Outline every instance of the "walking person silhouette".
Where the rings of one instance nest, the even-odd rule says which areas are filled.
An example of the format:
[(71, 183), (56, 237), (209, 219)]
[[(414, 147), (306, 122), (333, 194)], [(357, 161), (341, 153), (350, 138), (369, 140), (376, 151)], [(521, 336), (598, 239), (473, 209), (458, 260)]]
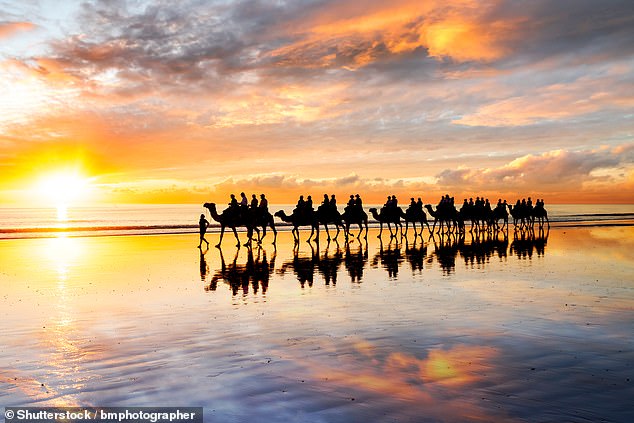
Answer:
[(210, 222), (206, 219), (204, 214), (201, 214), (199, 221), (200, 241), (198, 247), (199, 248), (201, 248), (203, 240), (207, 245), (207, 247), (209, 247), (209, 243), (205, 238), (206, 231), (210, 224)]

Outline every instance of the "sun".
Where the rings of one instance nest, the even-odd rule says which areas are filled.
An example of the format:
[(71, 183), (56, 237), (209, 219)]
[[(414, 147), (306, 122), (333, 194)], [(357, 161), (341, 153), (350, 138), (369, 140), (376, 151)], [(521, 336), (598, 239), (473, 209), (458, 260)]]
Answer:
[(82, 203), (90, 187), (90, 179), (84, 176), (79, 171), (59, 171), (42, 176), (38, 182), (36, 188), (39, 202), (52, 207), (56, 207), (58, 212), (58, 220), (66, 220), (68, 207), (72, 205), (77, 205)]

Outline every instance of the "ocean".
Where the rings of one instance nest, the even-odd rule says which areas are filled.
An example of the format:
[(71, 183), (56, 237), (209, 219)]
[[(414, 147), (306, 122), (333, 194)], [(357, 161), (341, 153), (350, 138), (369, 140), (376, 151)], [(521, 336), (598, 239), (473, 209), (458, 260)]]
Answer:
[[(89, 236), (140, 235), (182, 233), (194, 233), (198, 231), (198, 218), (202, 212), (212, 224), (209, 232), (219, 232), (220, 226), (210, 218), (209, 213), (199, 204), (154, 205), (127, 204), (93, 207), (75, 207), (61, 212), (54, 208), (34, 208), (0, 207), (0, 239), (53, 237), (62, 234), (69, 236)], [(598, 204), (586, 205), (577, 204), (573, 205), (546, 205), (551, 223), (556, 225), (593, 224), (613, 225), (634, 220), (634, 205), (610, 205)], [(282, 209), (288, 213), (292, 212), (294, 205), (272, 205), (269, 210), (273, 212)], [(289, 226), (276, 218), (276, 225), (283, 230)], [(381, 207), (369, 204), (365, 206), (366, 211), (371, 207)], [(370, 226), (378, 225), (370, 217)]]

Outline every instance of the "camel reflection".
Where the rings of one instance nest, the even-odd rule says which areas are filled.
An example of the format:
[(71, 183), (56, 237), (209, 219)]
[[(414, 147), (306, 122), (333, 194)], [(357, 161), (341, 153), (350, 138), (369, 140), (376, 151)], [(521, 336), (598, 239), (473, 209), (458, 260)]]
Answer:
[(366, 238), (364, 241), (365, 247), (360, 240), (357, 248), (351, 248), (352, 243), (346, 243), (344, 264), (347, 272), (351, 279), (351, 282), (355, 283), (359, 283), (363, 280), (364, 270), (368, 260), (368, 243)]
[(208, 250), (200, 251), (200, 275), (207, 291), (215, 291), (219, 282), (223, 282), (231, 288), (233, 295), (266, 292), (273, 272), (281, 276), (291, 273), (296, 277), (302, 288), (313, 287), (316, 278), (322, 278), (325, 286), (336, 286), (341, 272), (346, 271), (352, 283), (362, 283), (368, 268), (386, 270), (388, 280), (397, 280), (402, 266), (409, 266), (413, 275), (422, 275), (423, 271), (433, 268), (439, 269), (445, 277), (455, 273), (457, 264), (462, 260), (466, 269), (484, 269), (493, 261), (505, 262), (509, 255), (529, 261), (535, 255), (539, 257), (544, 255), (548, 237), (548, 230), (524, 231), (515, 231), (511, 244), (507, 231), (483, 231), (442, 233), (426, 242), (419, 236), (410, 241), (406, 238), (392, 237), (387, 244), (379, 238), (374, 245), (375, 250), (370, 261), (368, 240), (357, 240), (340, 245), (335, 239), (320, 248), (320, 243), (299, 244), (294, 242), (292, 249), (282, 250), (292, 255), (279, 268), (275, 269), (276, 249), (270, 258), (261, 246), (246, 249), (246, 259), (244, 250), (237, 249), (232, 260), (226, 261), (222, 249), (219, 250), (220, 268), (210, 275)]
[(410, 266), (413, 274), (418, 273), (422, 273), (424, 267), (424, 263), (427, 255), (427, 247), (424, 243), (421, 236), (419, 243), (416, 236), (414, 241), (411, 245), (406, 239), (405, 249), (405, 253), (406, 259)]
[(315, 269), (317, 268), (317, 264), (319, 260), (318, 253), (315, 249), (312, 243), (309, 243), (310, 249), (310, 256), (300, 254), (299, 248), (299, 244), (295, 242), (293, 250), (293, 257), (291, 260), (284, 262), (278, 272), (279, 274), (284, 275), (290, 270), (295, 274), (303, 289), (307, 283), (309, 287), (313, 287)]
[(445, 234), (441, 233), (439, 239), (433, 238), (434, 242), (434, 250), (427, 259), (427, 263), (431, 265), (435, 260), (440, 267), (444, 276), (451, 275), (455, 270), (456, 260), (459, 250), (459, 244), (464, 242), (464, 236), (456, 234)]
[(399, 266), (404, 262), (404, 258), (401, 252), (401, 244), (395, 241), (391, 238), (386, 249), (381, 239), (379, 238), (380, 247), (378, 252), (376, 253), (371, 262), (372, 267), (376, 268), (380, 264), (388, 273), (388, 277), (391, 279), (396, 279), (398, 275)]
[(536, 253), (538, 257), (543, 257), (549, 234), (549, 229), (540, 228), (537, 232), (530, 230), (521, 230), (515, 231), (512, 243), (509, 250), (511, 255), (515, 255), (519, 259), (532, 259), (534, 253)]
[(328, 243), (322, 255), (319, 251), (319, 244), (310, 244), (310, 254), (302, 254), (299, 249), (299, 245), (295, 244), (293, 251), (293, 258), (283, 263), (278, 272), (279, 274), (283, 275), (290, 271), (295, 274), (303, 289), (307, 283), (309, 287), (313, 287), (315, 272), (319, 273), (324, 279), (326, 285), (336, 285), (337, 281), (337, 276), (341, 266), (344, 261), (344, 257), (338, 242), (334, 241), (332, 244), (334, 247), (331, 252), (331, 242)]
[(325, 284), (328, 285), (332, 282), (333, 285), (336, 285), (338, 272), (344, 260), (342, 252), (338, 242), (335, 239), (334, 246), (336, 247), (332, 253), (329, 252), (330, 242), (328, 243), (323, 255), (319, 259), (317, 267), (320, 274), (325, 279)]
[(485, 231), (471, 234), (471, 243), (467, 244), (463, 242), (459, 247), (460, 255), (464, 259), (465, 265), (471, 268), (480, 268), (489, 263), (491, 258), (496, 256), (501, 260), (507, 259), (508, 243), (508, 237), (507, 232), (501, 231), (497, 231), (493, 233)]
[[(242, 264), (238, 264), (238, 260), (240, 249), (236, 250), (233, 260), (227, 264), (224, 257), (222, 249), (219, 249), (219, 253), (221, 262), (221, 268), (214, 273), (210, 280), (209, 284), (205, 286), (205, 291), (215, 291), (219, 282), (223, 282), (229, 286), (233, 295), (237, 295), (240, 291), (244, 295), (248, 295), (250, 290), (256, 295), (261, 288), (263, 294), (265, 294), (268, 288), (270, 280), (270, 275), (275, 266), (276, 250), (268, 260), (266, 250), (260, 247), (256, 248), (258, 253), (254, 254), (253, 248), (249, 247), (247, 250), (247, 256), (246, 263)], [(201, 253), (201, 279), (203, 275), (203, 268), (204, 254)]]
[[(441, 235), (439, 240), (434, 239), (434, 252), (426, 259), (429, 264), (436, 260), (445, 276), (451, 275), (455, 272), (456, 262), (459, 255), (462, 258), (467, 268), (481, 268), (490, 262), (491, 258), (496, 257), (500, 260), (506, 260), (509, 245), (508, 236), (506, 231), (492, 231), (494, 232), (477, 231), (467, 234), (453, 234)], [(468, 238), (470, 242), (466, 242)]]

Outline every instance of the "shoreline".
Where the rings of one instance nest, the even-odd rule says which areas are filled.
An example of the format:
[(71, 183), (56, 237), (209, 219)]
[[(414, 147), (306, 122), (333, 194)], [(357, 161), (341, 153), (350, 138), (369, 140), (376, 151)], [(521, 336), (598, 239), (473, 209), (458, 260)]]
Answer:
[[(64, 237), (83, 238), (81, 237), (138, 236), (175, 235), (198, 234), (198, 225), (192, 225), (183, 226), (179, 225), (171, 226), (167, 225), (163, 226), (151, 225), (147, 226), (135, 226), (80, 228), (66, 228), (62, 227), (54, 228), (0, 229), (0, 240), (37, 239)], [(616, 219), (612, 220), (578, 220), (550, 221), (550, 228), (599, 227), (621, 227), (634, 226), (634, 219)], [(527, 231), (516, 227), (510, 222), (507, 230), (484, 231), (492, 234), (504, 232), (508, 234), (519, 231)], [(293, 229), (291, 224), (283, 222), (275, 225), (278, 232), (288, 232)], [(220, 225), (214, 224), (208, 229), (207, 234), (219, 234), (221, 229)], [(381, 226), (375, 221), (370, 221), (368, 227), (370, 229), (377, 229)], [(536, 224), (532, 231), (548, 230), (548, 225), (540, 226)], [(311, 231), (308, 226), (300, 226), (300, 232)], [(235, 230), (242, 234), (247, 232), (243, 226)], [(225, 229), (225, 237), (232, 234), (231, 229)], [(351, 229), (354, 234), (358, 229), (357, 225), (352, 225)], [(336, 231), (336, 227), (330, 224), (329, 231)], [(324, 225), (320, 225), (320, 233), (325, 232)], [(468, 234), (471, 223), (466, 224)], [(267, 227), (267, 235), (273, 232)], [(429, 231), (425, 228), (424, 233), (429, 235)], [(434, 225), (432, 220), (429, 225)]]

